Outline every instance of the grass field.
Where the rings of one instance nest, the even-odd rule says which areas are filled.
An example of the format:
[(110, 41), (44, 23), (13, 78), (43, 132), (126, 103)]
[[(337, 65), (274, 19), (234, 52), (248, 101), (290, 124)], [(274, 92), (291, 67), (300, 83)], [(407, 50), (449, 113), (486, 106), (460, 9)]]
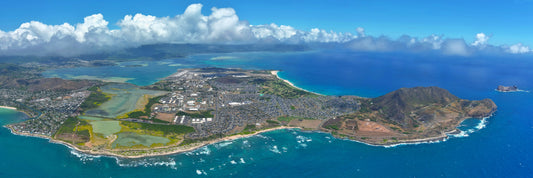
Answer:
[(68, 118), (61, 126), (55, 134), (54, 137), (57, 139), (65, 141), (70, 143), (77, 144), (87, 142), (90, 140), (90, 135), (91, 125), (87, 122), (83, 120), (81, 120), (77, 118)]

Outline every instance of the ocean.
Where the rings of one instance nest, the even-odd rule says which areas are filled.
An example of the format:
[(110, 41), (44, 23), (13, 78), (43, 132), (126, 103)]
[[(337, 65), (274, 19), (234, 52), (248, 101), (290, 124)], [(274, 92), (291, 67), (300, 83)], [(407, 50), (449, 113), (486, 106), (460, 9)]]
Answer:
[[(515, 85), (524, 90), (533, 90), (533, 61), (530, 56), (471, 56), (465, 57), (422, 54), (356, 52), (341, 50), (280, 53), (263, 52), (196, 55), (187, 58), (152, 61), (123, 62), (118, 65), (94, 68), (85, 67), (45, 71), (44, 76), (68, 78), (82, 75), (101, 78), (112, 77), (127, 78), (129, 83), (140, 85), (148, 85), (183, 68), (206, 67), (227, 67), (251, 69), (270, 69), (281, 70), (280, 77), (289, 80), (297, 86), (312, 91), (329, 95), (356, 95), (366, 97), (376, 97), (402, 87), (427, 86), (436, 86), (444, 88), (461, 98), (476, 99), (491, 98), (499, 107), (494, 116), (482, 121), (475, 119), (466, 120), (460, 127), (463, 133), (442, 142), (390, 147), (376, 147), (353, 141), (333, 138), (330, 134), (295, 130), (279, 130), (237, 140), (209, 145), (191, 152), (173, 155), (135, 159), (125, 159), (81, 154), (62, 145), (50, 143), (44, 139), (12, 135), (6, 128), (0, 128), (0, 177), (63, 177), (67, 176), (88, 177), (190, 177), (195, 176), (218, 177), (390, 177), (533, 177), (533, 93), (527, 92), (500, 93), (494, 90), (499, 85)], [(0, 109), (0, 124), (4, 125), (27, 119), (23, 114), (9, 110)]]

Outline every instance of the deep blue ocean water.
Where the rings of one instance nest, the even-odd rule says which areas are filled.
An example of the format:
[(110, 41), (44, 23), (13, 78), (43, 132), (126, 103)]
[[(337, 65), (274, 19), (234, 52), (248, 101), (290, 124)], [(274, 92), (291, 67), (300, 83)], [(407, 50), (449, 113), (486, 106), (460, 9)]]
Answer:
[[(533, 90), (533, 58), (526, 56), (506, 56), (494, 57), (480, 56), (466, 57), (392, 53), (362, 53), (347, 51), (313, 51), (294, 53), (242, 53), (199, 55), (183, 59), (173, 59), (158, 61), (122, 63), (118, 66), (94, 68), (61, 69), (45, 72), (45, 75), (67, 78), (71, 75), (136, 78), (128, 82), (140, 85), (148, 85), (182, 68), (215, 66), (220, 67), (236, 67), (250, 69), (271, 69), (282, 70), (280, 76), (305, 89), (329, 95), (356, 95), (368, 97), (376, 97), (402, 87), (427, 86), (439, 86), (462, 98), (469, 99), (492, 98), (499, 107), (495, 115), (482, 123), (478, 120), (466, 120), (460, 128), (466, 131), (463, 137), (451, 138), (445, 142), (414, 145), (403, 145), (389, 148), (370, 146), (352, 141), (336, 139), (325, 133), (284, 130), (275, 131), (247, 138), (207, 146), (189, 153), (140, 159), (122, 159), (94, 156), (77, 153), (62, 145), (53, 144), (43, 139), (11, 135), (6, 128), (0, 129), (0, 177), (37, 177), (77, 176), (128, 177), (136, 176), (169, 177), (193, 176), (282, 177), (463, 177), (533, 177), (533, 92), (500, 93), (493, 89), (498, 85), (515, 85), (525, 90)], [(22, 114), (0, 109), (0, 124), (19, 122), (25, 119)], [(145, 64), (145, 67), (119, 67), (130, 64)], [(225, 55), (225, 59), (212, 60), (212, 58)]]

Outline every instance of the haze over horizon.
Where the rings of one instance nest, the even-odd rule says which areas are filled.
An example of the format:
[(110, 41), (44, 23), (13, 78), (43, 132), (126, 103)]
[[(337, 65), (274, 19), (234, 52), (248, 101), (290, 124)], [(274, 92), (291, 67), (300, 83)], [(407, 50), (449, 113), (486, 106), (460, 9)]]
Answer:
[[(398, 22), (391, 18), (387, 19), (379, 16), (372, 16), (377, 19), (375, 23), (363, 24), (369, 20), (358, 19), (352, 20), (340, 15), (329, 24), (324, 25), (324, 19), (310, 20), (304, 25), (295, 22), (296, 27), (286, 24), (279, 18), (282, 23), (276, 22), (268, 22), (259, 25), (254, 21), (241, 18), (239, 11), (244, 11), (245, 16), (260, 22), (265, 22), (265, 18), (249, 16), (245, 7), (240, 6), (236, 9), (229, 7), (220, 7), (216, 5), (234, 5), (230, 4), (206, 2), (209, 6), (205, 6), (199, 3), (192, 3), (188, 5), (182, 5), (185, 10), (174, 16), (154, 16), (149, 12), (126, 15), (115, 23), (111, 20), (104, 18), (108, 11), (100, 12), (84, 17), (82, 23), (73, 22), (67, 23), (48, 23), (33, 20), (21, 24), (18, 28), (4, 31), (0, 29), (0, 56), (21, 55), (33, 55), (44, 56), (48, 55), (73, 56), (151, 44), (166, 43), (231, 44), (270, 44), (274, 43), (295, 44), (319, 44), (338, 43), (349, 49), (360, 51), (391, 52), (395, 51), (412, 52), (427, 52), (448, 55), (468, 56), (478, 54), (527, 54), (532, 51), (525, 41), (513, 41), (500, 39), (493, 43), (492, 38), (500, 35), (507, 36), (508, 34), (496, 34), (481, 31), (470, 34), (457, 34), (455, 30), (449, 30), (452, 35), (436, 32), (426, 36), (420, 36), (428, 32), (420, 32), (421, 19), (437, 18), (439, 15), (426, 10), (415, 13), (427, 12), (428, 16), (415, 18), (411, 24), (398, 25), (398, 31), (404, 31), (406, 27), (412, 26), (412, 36), (371, 28), (377, 32), (368, 31), (365, 27), (377, 23), (394, 24)], [(277, 11), (267, 11), (256, 14), (282, 16), (287, 13), (284, 7)], [(386, 10), (372, 3), (362, 4), (377, 10)], [(317, 15), (330, 10), (328, 5), (323, 8), (317, 8)], [(443, 9), (451, 9), (455, 12), (463, 12), (463, 7), (456, 9), (448, 6)], [(403, 14), (393, 10), (389, 9), (383, 13), (396, 14)], [(309, 6), (303, 5), (302, 13), (308, 13)], [(90, 12), (99, 11), (93, 6), (89, 6)], [(372, 14), (376, 12), (362, 11), (361, 14)], [(529, 5), (529, 2), (512, 2), (516, 3)], [(328, 26), (326, 28), (314, 28), (315, 22), (318, 27)], [(459, 19), (460, 17), (453, 16), (448, 19)], [(117, 18), (117, 14), (113, 13), (110, 17)], [(332, 3), (336, 8), (341, 4)], [(292, 7), (295, 5), (290, 3), (286, 7)], [(64, 17), (65, 21), (73, 17)], [(364, 23), (353, 23), (359, 20)], [(344, 8), (340, 8), (340, 12), (344, 12)], [(427, 3), (419, 6), (426, 7)], [(264, 8), (271, 9), (271, 5)], [(448, 26), (443, 23), (442, 28)]]

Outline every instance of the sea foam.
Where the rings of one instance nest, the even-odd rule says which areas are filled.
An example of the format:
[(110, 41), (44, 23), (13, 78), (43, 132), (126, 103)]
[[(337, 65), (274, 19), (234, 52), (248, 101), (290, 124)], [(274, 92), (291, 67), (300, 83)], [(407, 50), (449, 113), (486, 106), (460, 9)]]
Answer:
[(172, 158), (154, 157), (150, 158), (148, 158), (130, 159), (116, 158), (116, 162), (118, 166), (125, 167), (153, 167), (158, 166), (169, 167), (173, 169), (177, 169), (176, 165), (177, 165), (176, 161)]
[(101, 157), (102, 156), (94, 155), (86, 154), (75, 150), (73, 149), (69, 152), (73, 155), (77, 157), (84, 163), (86, 163), (88, 161), (92, 161), (96, 159)]

